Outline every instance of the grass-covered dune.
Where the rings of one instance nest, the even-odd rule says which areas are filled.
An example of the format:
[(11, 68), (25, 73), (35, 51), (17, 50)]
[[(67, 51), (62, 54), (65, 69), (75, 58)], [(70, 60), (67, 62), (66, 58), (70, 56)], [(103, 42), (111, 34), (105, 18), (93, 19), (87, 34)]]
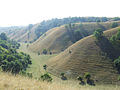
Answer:
[[(36, 41), (29, 45), (29, 49), (34, 52), (37, 53), (39, 52), (42, 53), (43, 49), (47, 49), (48, 53), (50, 52), (55, 53), (59, 53), (63, 51), (78, 40), (85, 37), (90, 35), (94, 33), (93, 32), (97, 29), (100, 28), (104, 30), (111, 29), (112, 27), (113, 22), (102, 22), (100, 23), (93, 22), (89, 23), (77, 23), (73, 24), (70, 26), (68, 25), (66, 29), (66, 25), (65, 25), (51, 29), (49, 30), (38, 39)], [(80, 35), (77, 36), (77, 32), (78, 30)], [(120, 24), (120, 22), (116, 22), (118, 23), (119, 26)]]
[(118, 28), (111, 29), (104, 32), (105, 37), (108, 37), (104, 39), (100, 42), (97, 42), (96, 38), (92, 35), (84, 38), (80, 40), (74, 44), (72, 45), (63, 52), (56, 56), (50, 59), (48, 63), (48, 71), (53, 74), (59, 76), (60, 76), (60, 73), (64, 72), (66, 76), (72, 78), (70, 77), (75, 78), (79, 75), (83, 76), (86, 72), (92, 73), (91, 74), (93, 79), (98, 81), (98, 83), (115, 84), (119, 83), (118, 78), (119, 75), (116, 68), (113, 67), (113, 61), (112, 63), (113, 57), (111, 56), (114, 56), (120, 53), (120, 52), (115, 52), (115, 51), (110, 44), (108, 39), (113, 35), (117, 33), (117, 32), (120, 27), (116, 27)]

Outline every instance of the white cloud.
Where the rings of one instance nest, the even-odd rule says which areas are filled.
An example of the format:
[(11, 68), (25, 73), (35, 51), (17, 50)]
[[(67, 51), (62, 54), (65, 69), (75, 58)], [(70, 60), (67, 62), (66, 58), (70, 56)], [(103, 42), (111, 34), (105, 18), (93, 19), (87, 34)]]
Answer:
[(52, 18), (60, 18), (72, 16), (104, 16), (111, 17), (120, 16), (119, 7), (119, 5), (120, 1), (118, 0), (0, 0), (0, 26), (20, 25), (26, 25), (30, 23), (37, 23), (45, 19), (46, 20)]

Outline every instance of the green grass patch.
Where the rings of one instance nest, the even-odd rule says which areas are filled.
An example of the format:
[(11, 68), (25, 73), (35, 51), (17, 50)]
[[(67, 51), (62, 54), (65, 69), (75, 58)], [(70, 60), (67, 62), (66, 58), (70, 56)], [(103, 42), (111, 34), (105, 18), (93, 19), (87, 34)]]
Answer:
[(38, 77), (36, 78), (40, 77), (41, 74), (44, 73), (43, 67), (44, 63), (45, 65), (48, 60), (49, 59), (55, 56), (56, 56), (56, 54), (48, 55), (39, 55), (36, 53), (34, 53), (29, 50), (28, 51), (27, 44), (23, 43), (21, 43), (21, 45), (19, 49), (18, 48), (18, 52), (22, 52), (21, 51), (30, 55), (32, 59), (32, 66), (31, 64), (30, 68), (27, 69), (27, 72), (29, 72), (33, 74), (33, 77)]

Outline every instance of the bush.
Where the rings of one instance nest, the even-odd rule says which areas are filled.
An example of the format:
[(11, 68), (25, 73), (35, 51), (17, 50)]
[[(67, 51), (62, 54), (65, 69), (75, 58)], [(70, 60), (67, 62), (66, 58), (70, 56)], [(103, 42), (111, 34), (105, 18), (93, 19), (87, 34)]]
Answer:
[(66, 78), (65, 73), (61, 73), (61, 79), (63, 80), (67, 80), (67, 76)]
[(119, 74), (118, 79), (120, 82), (120, 76)]
[(45, 65), (47, 64), (43, 65), (43, 69), (46, 70), (47, 69), (47, 65)]
[(44, 81), (51, 82), (52, 81), (52, 77), (47, 73), (43, 74), (45, 75), (41, 75), (40, 79)]
[(50, 50), (50, 55), (52, 55), (52, 52)]
[(84, 76), (87, 81), (87, 84), (90, 85), (95, 86), (94, 82), (95, 81), (91, 79), (91, 77), (90, 73), (85, 73), (85, 75)]
[(98, 40), (100, 40), (103, 36), (103, 30), (102, 29), (98, 29), (96, 30), (95, 30), (93, 34), (96, 38)]
[(80, 75), (77, 79), (81, 82), (78, 84), (82, 85), (85, 85), (85, 82), (84, 82), (82, 77)]
[(0, 39), (3, 40), (7, 40), (8, 39), (5, 33), (1, 33), (0, 35)]
[(84, 79), (90, 79), (91, 77), (90, 73), (85, 73), (84, 77), (86, 78)]
[(84, 79), (80, 76), (76, 78), (78, 79), (76, 80), (82, 81)]
[(111, 27), (114, 28), (118, 26), (118, 24), (119, 23), (115, 22), (113, 23), (112, 23)]
[(43, 49), (43, 53), (42, 51), (43, 54), (47, 54), (47, 49)]
[(38, 55), (40, 55), (40, 52), (38, 52)]
[(120, 73), (120, 55), (118, 58), (114, 60), (114, 64), (117, 68)]
[(110, 39), (111, 43), (115, 46), (120, 47), (119, 42), (120, 44), (120, 30), (119, 28), (117, 34), (113, 35)]

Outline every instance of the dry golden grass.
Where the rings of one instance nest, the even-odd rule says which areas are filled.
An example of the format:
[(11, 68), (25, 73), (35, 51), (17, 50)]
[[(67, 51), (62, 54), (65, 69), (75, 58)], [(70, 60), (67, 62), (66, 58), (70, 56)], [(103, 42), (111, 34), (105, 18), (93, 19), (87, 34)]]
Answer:
[[(66, 32), (66, 30), (64, 26), (62, 26), (60, 27), (54, 28), (50, 30), (47, 32), (45, 33), (47, 34), (44, 34), (36, 41), (30, 45), (29, 49), (32, 51), (38, 53), (36, 52), (40, 51), (40, 54), (44, 48), (45, 48), (52, 51), (53, 53), (60, 52), (61, 52), (62, 47), (63, 49), (66, 48), (64, 44), (65, 43), (63, 39), (64, 39), (64, 36), (63, 36)], [(72, 44), (69, 40), (68, 43), (66, 45), (67, 47)]]
[[(53, 74), (59, 76), (61, 72), (65, 72), (66, 76), (72, 78), (70, 77), (75, 78), (79, 75), (83, 75), (87, 72), (90, 72), (92, 75), (93, 79), (98, 80), (98, 83), (103, 83), (103, 82), (107, 84), (114, 84), (118, 83), (119, 84), (118, 78), (118, 74), (116, 69), (113, 67), (113, 63), (110, 58), (104, 55), (102, 55), (103, 52), (99, 46), (95, 44), (96, 39), (92, 35), (90, 36), (89, 36), (80, 40), (79, 41), (72, 45), (63, 52), (58, 55), (57, 56), (50, 59), (48, 63), (48, 71)], [(106, 31), (105, 32), (105, 36), (109, 38), (111, 36), (115, 34), (120, 27), (119, 27)], [(71, 52), (73, 53), (69, 53), (69, 50), (73, 51)]]
[(41, 81), (36, 80), (21, 76), (17, 75), (18, 76), (14, 76), (9, 73), (2, 73), (1, 71), (0, 76), (0, 90), (120, 90), (120, 87), (118, 86), (109, 85), (103, 86), (105, 85), (99, 85), (94, 87), (86, 85), (87, 86), (81, 86), (77, 83), (79, 82), (75, 83), (71, 82), (73, 83), (71, 83), (68, 81), (55, 82), (49, 83)]
[[(19, 40), (21, 42), (28, 41), (32, 41), (37, 37), (35, 33), (36, 28), (37, 28), (39, 24), (40, 23), (36, 24), (32, 27), (33, 28), (29, 30), (25, 29), (20, 30), (16, 30), (7, 36), (11, 39), (13, 39), (17, 41)], [(28, 32), (29, 34), (29, 39), (28, 36)]]
[[(62, 26), (51, 29), (46, 32), (47, 33), (42, 36), (36, 41), (29, 46), (29, 49), (34, 52), (36, 53), (39, 52), (43, 52), (41, 51), (45, 48), (48, 50), (50, 50), (54, 53), (59, 53), (67, 48), (74, 43), (70, 41), (70, 39), (67, 31), (64, 24), (63, 26), (62, 24)], [(91, 35), (96, 29), (100, 28), (104, 28), (106, 30), (111, 28), (111, 24), (114, 22), (103, 22), (101, 23), (82, 23), (82, 25), (82, 29), (83, 29), (88, 32), (88, 35)], [(78, 29), (80, 24), (81, 24), (81, 23), (76, 23), (75, 28)], [(120, 25), (120, 22), (117, 23)]]

